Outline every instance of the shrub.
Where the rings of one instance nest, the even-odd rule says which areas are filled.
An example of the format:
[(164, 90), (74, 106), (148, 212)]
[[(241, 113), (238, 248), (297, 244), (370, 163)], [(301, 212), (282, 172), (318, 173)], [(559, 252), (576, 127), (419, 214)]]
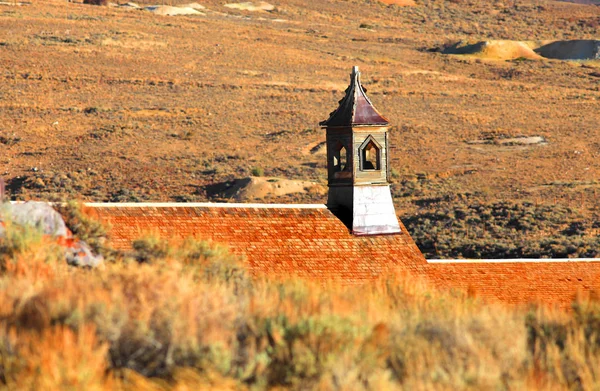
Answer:
[(171, 250), (170, 250), (168, 242), (155, 236), (148, 236), (142, 239), (135, 240), (132, 244), (134, 251), (134, 258), (141, 263), (153, 263), (160, 260), (164, 260), (169, 254)]
[(83, 4), (96, 5), (103, 6), (107, 6), (109, 2), (108, 0), (83, 0)]
[(125, 188), (121, 188), (117, 191), (112, 193), (109, 198), (109, 202), (142, 202), (143, 197), (134, 190), (132, 190)]
[(59, 203), (54, 206), (63, 218), (67, 226), (75, 236), (84, 241), (96, 252), (102, 252), (106, 245), (107, 233), (107, 228), (100, 222), (92, 218), (83, 212), (81, 203), (70, 201), (65, 203)]
[(205, 281), (211, 281), (233, 285), (238, 290), (246, 288), (249, 282), (247, 273), (239, 258), (229, 254), (225, 247), (212, 244), (205, 241), (197, 241), (191, 237), (179, 242), (173, 242), (151, 235), (133, 242), (133, 258), (139, 262), (159, 265), (164, 264), (171, 265), (175, 263), (181, 265), (188, 273)]
[(254, 177), (255, 176), (259, 177), (264, 176), (264, 169), (259, 167), (254, 167), (253, 169), (252, 167), (251, 173)]
[[(136, 253), (143, 262), (110, 263), (100, 270), (68, 269), (64, 262), (46, 262), (53, 248), (43, 241), (11, 246), (17, 250), (5, 254), (8, 266), (0, 276), (0, 384), (9, 389), (58, 389), (63, 388), (108, 389), (271, 389), (341, 389), (364, 390), (401, 389), (518, 389), (543, 384), (543, 389), (575, 388), (594, 389), (597, 383), (593, 374), (600, 362), (598, 306), (592, 303), (577, 303), (571, 315), (533, 310), (529, 316), (517, 309), (478, 301), (461, 292), (439, 293), (414, 278), (399, 276), (360, 286), (325, 285), (297, 279), (249, 278), (238, 258), (227, 253), (226, 249), (190, 239), (178, 242), (168, 242), (152, 237), (136, 242)], [(494, 212), (487, 210), (479, 218), (483, 221), (513, 209), (503, 207)], [(460, 208), (464, 219), (475, 217), (466, 209)]]
[(598, 386), (598, 380), (595, 374), (597, 367), (600, 363), (600, 304), (593, 300), (576, 300), (573, 304), (573, 315), (547, 313), (540, 309), (527, 315), (526, 320), (526, 326), (528, 333), (528, 349), (530, 354), (532, 367), (536, 368), (538, 372), (544, 373), (552, 383), (559, 384), (568, 389), (593, 389)]
[(76, 389), (97, 390), (102, 388), (105, 384), (105, 372), (107, 368), (106, 356), (108, 348), (107, 344), (98, 342), (95, 328), (91, 325), (86, 325), (76, 332), (65, 326), (51, 327), (44, 329), (41, 333), (17, 332), (19, 342), (17, 348), (18, 355), (23, 358), (23, 362), (19, 363), (19, 376), (6, 382), (10, 389), (56, 389)]
[(5, 223), (5, 227), (0, 226), (0, 272), (4, 273), (8, 271), (13, 271), (23, 267), (28, 263), (32, 263), (26, 268), (30, 270), (42, 264), (44, 269), (48, 270), (47, 265), (64, 262), (64, 250), (50, 239), (44, 237), (42, 233), (38, 228), (34, 227)]
[(456, 258), (537, 258), (595, 257), (600, 254), (600, 239), (590, 233), (589, 226), (577, 211), (559, 206), (535, 205), (527, 202), (517, 203), (500, 202), (494, 203), (475, 203), (466, 205), (455, 202), (451, 205), (437, 207), (437, 211), (429, 211), (409, 217), (403, 220), (417, 244), (427, 257)]
[(0, 238), (0, 256), (8, 258), (15, 258), (16, 256), (25, 252), (35, 245), (40, 245), (42, 241), (42, 236), (41, 232), (33, 227), (15, 225), (8, 223), (3, 223), (7, 225), (4, 229), (0, 226), (1, 233)]

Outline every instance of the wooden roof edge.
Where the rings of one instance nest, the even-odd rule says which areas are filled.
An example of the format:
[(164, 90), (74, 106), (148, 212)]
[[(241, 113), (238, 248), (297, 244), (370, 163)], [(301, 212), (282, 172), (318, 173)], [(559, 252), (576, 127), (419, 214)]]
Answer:
[(112, 203), (100, 203), (88, 202), (83, 205), (90, 208), (145, 208), (149, 207), (160, 208), (166, 207), (193, 208), (229, 208), (268, 209), (327, 209), (326, 204), (272, 204), (250, 203), (213, 203), (209, 202), (199, 203), (194, 203), (146, 202)]
[(426, 263), (431, 264), (488, 264), (513, 263), (517, 264), (540, 263), (570, 263), (593, 262), (600, 262), (600, 258), (516, 258), (512, 259), (508, 258), (509, 259), (428, 259)]

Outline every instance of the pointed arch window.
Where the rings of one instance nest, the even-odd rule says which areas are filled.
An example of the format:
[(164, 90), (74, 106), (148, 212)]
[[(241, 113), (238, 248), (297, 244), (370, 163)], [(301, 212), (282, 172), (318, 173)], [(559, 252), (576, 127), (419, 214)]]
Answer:
[(361, 171), (372, 171), (381, 170), (381, 147), (374, 138), (370, 134), (367, 138), (359, 148), (360, 166)]
[(333, 162), (334, 172), (348, 171), (348, 153), (346, 148), (342, 143), (338, 143), (334, 151), (333, 158)]

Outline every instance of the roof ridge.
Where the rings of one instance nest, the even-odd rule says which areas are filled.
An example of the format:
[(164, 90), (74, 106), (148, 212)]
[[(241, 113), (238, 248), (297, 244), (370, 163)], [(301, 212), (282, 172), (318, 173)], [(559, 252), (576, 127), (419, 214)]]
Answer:
[(327, 209), (327, 206), (323, 204), (276, 204), (244, 203), (213, 203), (209, 202), (199, 203), (182, 203), (156, 202), (154, 203), (150, 202), (146, 203), (142, 202), (131, 203), (98, 203), (91, 202), (83, 204), (87, 207), (96, 208), (94, 207), (109, 208), (123, 208), (146, 207), (154, 207), (158, 208), (165, 207), (178, 207), (201, 208), (232, 208), (277, 209)]

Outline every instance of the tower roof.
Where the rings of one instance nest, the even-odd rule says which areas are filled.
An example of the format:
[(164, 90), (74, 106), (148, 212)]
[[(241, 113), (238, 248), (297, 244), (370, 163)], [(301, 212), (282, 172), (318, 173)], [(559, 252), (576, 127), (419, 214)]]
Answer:
[(331, 116), (326, 120), (319, 124), (324, 127), (366, 126), (370, 125), (381, 126), (385, 126), (389, 124), (388, 120), (384, 117), (376, 110), (366, 94), (366, 89), (364, 89), (360, 82), (360, 73), (357, 66), (353, 66), (350, 83), (345, 96), (339, 103), (339, 107), (329, 115)]

